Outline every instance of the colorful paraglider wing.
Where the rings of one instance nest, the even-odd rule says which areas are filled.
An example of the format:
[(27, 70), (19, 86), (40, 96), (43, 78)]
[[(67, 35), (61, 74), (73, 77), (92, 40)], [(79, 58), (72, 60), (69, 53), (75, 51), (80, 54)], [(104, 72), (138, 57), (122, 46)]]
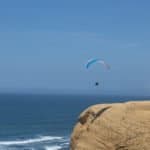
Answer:
[(101, 63), (103, 65), (105, 65), (103, 66), (107, 69), (110, 69), (110, 65), (109, 65), (102, 60), (98, 59), (90, 59), (86, 65), (87, 70), (91, 65), (92, 65), (96, 63)]
[(103, 64), (105, 68), (109, 70), (111, 68), (110, 65), (101, 60), (97, 62)]
[(86, 65), (87, 70), (92, 64), (98, 63), (97, 62), (101, 60), (98, 59), (90, 59)]

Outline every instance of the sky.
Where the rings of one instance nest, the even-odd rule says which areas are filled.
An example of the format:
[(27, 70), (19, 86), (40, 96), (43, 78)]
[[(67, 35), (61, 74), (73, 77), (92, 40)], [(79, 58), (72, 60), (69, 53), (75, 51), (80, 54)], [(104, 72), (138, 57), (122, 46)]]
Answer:
[[(109, 93), (114, 94), (133, 94), (150, 95), (150, 44), (150, 8), (149, 10), (150, 1), (146, 0), (128, 0), (124, 1), (116, 0), (75, 0), (77, 1), (62, 0), (53, 1), (47, 0), (28, 0), (24, 1), (16, 0), (6, 0), (4, 1), (0, 1), (0, 92), (48, 92), (81, 93), (100, 93), (105, 94)], [(111, 65), (111, 70), (107, 71), (100, 65), (95, 65), (87, 71), (85, 67), (85, 64), (89, 58), (99, 58), (105, 61)], [(95, 82), (99, 82), (101, 84), (97, 87), (93, 86)]]

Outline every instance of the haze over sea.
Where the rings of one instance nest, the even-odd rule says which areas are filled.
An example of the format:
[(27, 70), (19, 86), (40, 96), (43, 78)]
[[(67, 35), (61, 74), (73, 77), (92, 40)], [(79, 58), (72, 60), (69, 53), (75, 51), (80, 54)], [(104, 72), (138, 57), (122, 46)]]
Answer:
[(99, 103), (108, 103), (125, 101), (130, 100), (146, 99), (150, 99), (150, 97), (145, 97), (123, 96), (117, 96), (87, 95), (67, 95), (63, 94), (59, 95), (37, 94), (1, 94), (0, 97), (0, 150), (69, 150), (69, 140), (73, 127), (76, 122), (79, 115), (84, 109), (91, 105)]

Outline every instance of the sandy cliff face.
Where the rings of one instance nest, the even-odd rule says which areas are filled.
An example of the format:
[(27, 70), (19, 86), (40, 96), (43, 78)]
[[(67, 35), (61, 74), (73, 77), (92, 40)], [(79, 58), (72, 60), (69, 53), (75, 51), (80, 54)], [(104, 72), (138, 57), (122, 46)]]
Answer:
[(78, 123), (76, 125), (73, 131), (71, 138), (71, 150), (150, 150), (150, 102), (146, 101), (141, 101), (143, 102), (129, 102), (125, 103), (107, 104), (101, 104), (89, 107), (89, 108), (82, 113), (79, 117)]

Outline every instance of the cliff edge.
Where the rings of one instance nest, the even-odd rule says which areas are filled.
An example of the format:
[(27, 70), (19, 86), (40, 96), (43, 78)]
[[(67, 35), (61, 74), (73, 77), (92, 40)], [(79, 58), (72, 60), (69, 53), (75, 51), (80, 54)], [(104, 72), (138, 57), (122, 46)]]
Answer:
[(71, 140), (70, 149), (73, 150), (150, 150), (150, 102), (148, 101), (135, 101), (131, 102), (122, 103), (108, 104), (100, 104), (92, 106), (88, 108), (79, 116), (78, 121), (75, 127), (71, 136)]

